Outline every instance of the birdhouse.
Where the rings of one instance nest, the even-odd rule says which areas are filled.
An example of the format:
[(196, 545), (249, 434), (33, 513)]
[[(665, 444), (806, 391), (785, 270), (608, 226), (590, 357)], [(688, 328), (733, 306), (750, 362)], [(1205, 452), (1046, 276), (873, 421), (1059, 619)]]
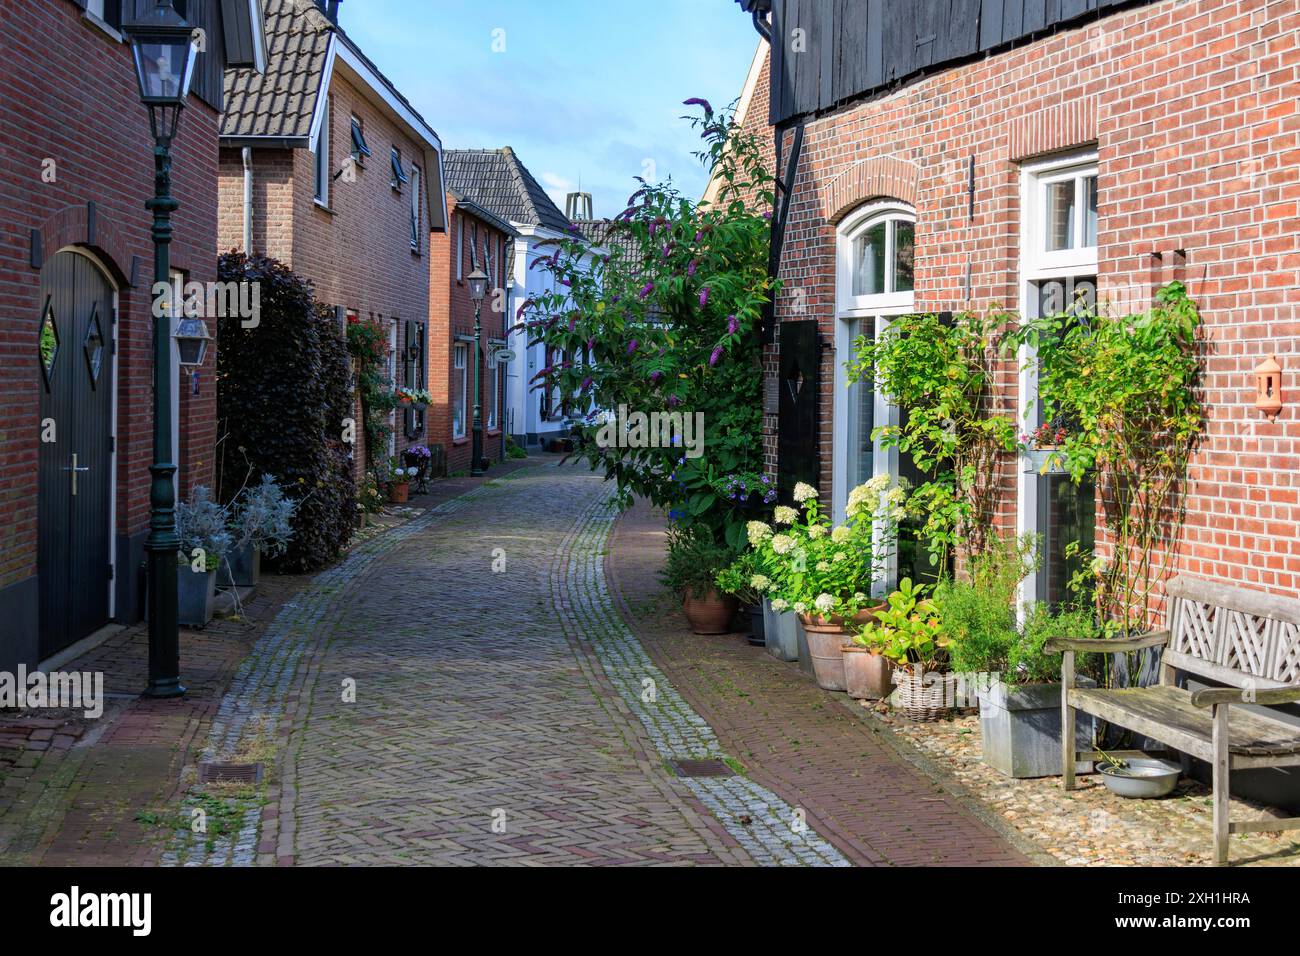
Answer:
[(1276, 420), (1283, 406), (1281, 394), (1281, 374), (1282, 370), (1275, 357), (1271, 356), (1258, 366), (1255, 371), (1257, 382), (1257, 393), (1256, 406), (1269, 420)]

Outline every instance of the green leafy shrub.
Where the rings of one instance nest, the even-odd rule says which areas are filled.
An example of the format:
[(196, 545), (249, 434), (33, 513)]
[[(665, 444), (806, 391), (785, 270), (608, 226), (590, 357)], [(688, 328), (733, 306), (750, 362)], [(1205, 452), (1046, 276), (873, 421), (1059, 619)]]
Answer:
[[(1006, 680), (1018, 683), (1054, 683), (1060, 680), (1061, 654), (1046, 654), (1043, 647), (1052, 638), (1073, 638), (1096, 639), (1104, 636), (1101, 628), (1096, 624), (1092, 609), (1078, 608), (1054, 611), (1044, 603), (1037, 603), (1028, 608), (1021, 633), (1011, 647), (1007, 659)], [(1076, 656), (1076, 667), (1079, 673), (1099, 677), (1099, 664), (1102, 658), (1098, 655), (1086, 654)]]
[(218, 500), (231, 501), (249, 474), (255, 482), (265, 475), (275, 475), (295, 507), (292, 538), (284, 554), (273, 560), (279, 570), (298, 572), (316, 570), (335, 558), (352, 533), (356, 509), (356, 491), (343, 420), (351, 416), (347, 350), (332, 309), (317, 307), (311, 285), (275, 259), (232, 252), (219, 257), (218, 278), (223, 281), (260, 283), (260, 315), (257, 324), (247, 328), (239, 316), (218, 317), (217, 391), (219, 448)]
[(859, 645), (877, 650), (905, 671), (942, 671), (948, 668), (951, 640), (946, 634), (935, 602), (925, 599), (926, 585), (914, 585), (910, 578), (903, 578), (894, 592), (889, 595), (885, 607), (877, 612), (875, 620), (866, 624), (852, 639)]
[(699, 527), (685, 527), (670, 523), (668, 531), (669, 546), (666, 564), (659, 577), (663, 584), (679, 594), (703, 597), (710, 588), (715, 588), (718, 573), (730, 565), (736, 556), (733, 550), (716, 542), (706, 529)]
[(1027, 536), (1019, 541), (994, 537), (989, 541), (987, 550), (968, 559), (966, 580), (946, 580), (937, 586), (934, 599), (952, 642), (951, 655), (954, 670), (967, 673), (1006, 672), (1011, 650), (1019, 639), (1016, 611), (1020, 583), (1036, 566), (1035, 539)]

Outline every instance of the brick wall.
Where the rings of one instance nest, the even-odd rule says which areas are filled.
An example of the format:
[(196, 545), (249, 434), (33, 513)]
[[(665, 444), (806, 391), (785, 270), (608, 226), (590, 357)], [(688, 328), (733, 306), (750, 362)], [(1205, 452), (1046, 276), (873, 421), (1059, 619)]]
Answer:
[[(1116, 15), (914, 83), (898, 91), (809, 122), (793, 195), (781, 272), (785, 284), (777, 312), (788, 319), (800, 300), (828, 338), (833, 336), (835, 221), (854, 206), (883, 195), (916, 205), (916, 307), (922, 311), (975, 308), (1019, 302), (1019, 163), (1033, 157), (1092, 145), (1099, 155), (1099, 294), (1105, 298), (1151, 282), (1153, 253), (1167, 266), (1176, 250), (1186, 250), (1185, 278), (1203, 313), (1211, 346), (1206, 374), (1207, 434), (1193, 465), (1179, 566), (1186, 572), (1291, 594), (1300, 583), (1300, 427), (1292, 404), (1273, 425), (1255, 413), (1252, 368), (1273, 353), (1284, 367), (1284, 396), (1292, 396), (1300, 335), (1300, 183), (1297, 179), (1300, 77), (1300, 11), (1294, 3), (1265, 0), (1169, 0)], [(846, 358), (830, 354), (823, 372), (822, 435), (824, 489), (831, 483), (832, 362)], [(766, 71), (746, 123), (769, 142)], [(1008, 413), (1017, 407), (1015, 368), (1001, 369), (1001, 404)], [(967, 217), (967, 170), (971, 155), (976, 159), (975, 217)], [(773, 467), (775, 417), (768, 417), (765, 445)], [(1002, 520), (1012, 521), (1016, 501), (1009, 495)], [(1014, 488), (1013, 464), (1006, 463), (1007, 487)], [(968, 266), (972, 293), (964, 294)]]
[[(399, 320), (398, 349), (404, 345), (404, 325), (407, 320), (426, 321), (429, 288), (427, 215), (422, 211), (422, 239), (419, 251), (411, 249), (409, 216), (412, 182), (393, 190), (390, 151), (396, 145), (408, 174), (413, 160), (422, 165), (421, 144), (377, 109), (344, 75), (335, 71), (330, 87), (331, 174), (343, 170), (351, 151), (351, 116), (359, 117), (372, 155), (330, 184), (328, 210), (315, 201), (315, 155), (308, 149), (254, 149), (253, 251), (284, 261), (297, 273), (313, 281), (318, 302), (354, 310), (361, 319)], [(220, 248), (243, 247), (243, 170), (241, 149), (222, 148), (220, 158), (221, 225)], [(396, 452), (427, 440), (427, 432), (408, 438), (400, 409), (395, 417)], [(399, 384), (404, 384), (400, 356), (395, 358)], [(357, 453), (358, 470), (365, 454), (359, 438)], [(426, 189), (426, 171), (421, 169), (420, 190)]]
[[(491, 404), (492, 370), (487, 361), (495, 347), (492, 342), (506, 339), (505, 295), (493, 292), (501, 284), (507, 264), (501, 257), (502, 242), (509, 239), (497, 226), (456, 205), (455, 196), (447, 195), (450, 226), (445, 233), (431, 235), (429, 330), (429, 387), (435, 400), (428, 413), (429, 443), (441, 443), (446, 450), (448, 472), (467, 471), (471, 468), (471, 432), (473, 409), (473, 347), (474, 308), (465, 279), (473, 269), (470, 253), (471, 238), (477, 230), (480, 267), (490, 274), (489, 295), (482, 305), (480, 346), (483, 362), (481, 371), (482, 419), (484, 430), (483, 453), (492, 462), (500, 458), (503, 439), (502, 419), (505, 413), (504, 393), (498, 403), (498, 419), (495, 428), (487, 428)], [(464, 438), (453, 437), (453, 403), (461, 371), (453, 367), (453, 350), (457, 341), (467, 341), (466, 385), (466, 428)], [(494, 253), (491, 273), (483, 263), (481, 249), (486, 236)], [(454, 263), (459, 250), (462, 260), (459, 281)], [(504, 390), (505, 377), (503, 368), (500, 387)], [(464, 243), (458, 242), (463, 223)], [(500, 305), (503, 311), (494, 311), (494, 305)]]
[[(66, 0), (0, 0), (0, 65), (5, 93), (0, 108), (5, 145), (0, 154), (0, 416), (0, 550), (0, 589), (35, 573), (37, 554), (37, 454), (40, 375), (38, 356), (40, 272), (30, 266), (30, 235), (39, 232), (46, 261), (64, 245), (85, 245), (107, 266), (119, 288), (116, 530), (119, 535), (138, 535), (147, 527), (149, 473), (153, 436), (150, 286), (154, 269), (149, 216), (142, 204), (154, 192), (152, 146), (147, 112), (141, 104), (127, 47), (82, 19), (80, 8)], [(173, 217), (172, 265), (198, 282), (215, 278), (217, 115), (193, 95), (183, 114), (173, 151), (172, 192), (181, 205)], [(215, 429), (214, 348), (193, 392), (188, 375), (181, 390), (181, 444), (179, 460), (182, 496), (196, 483), (211, 483)], [(95, 202), (94, 243), (88, 246), (88, 202)], [(41, 177), (46, 160), (53, 160), (54, 181)], [(134, 258), (138, 257), (138, 284), (129, 286)]]

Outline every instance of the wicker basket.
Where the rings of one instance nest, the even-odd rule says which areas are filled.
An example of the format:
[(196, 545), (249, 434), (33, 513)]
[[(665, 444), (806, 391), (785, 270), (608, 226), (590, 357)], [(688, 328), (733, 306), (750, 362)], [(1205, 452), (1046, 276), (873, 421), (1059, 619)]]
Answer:
[(911, 720), (922, 722), (938, 720), (949, 715), (954, 711), (957, 698), (957, 675), (952, 673), (920, 672), (913, 674), (897, 669), (894, 673), (896, 689), (890, 700), (890, 706)]

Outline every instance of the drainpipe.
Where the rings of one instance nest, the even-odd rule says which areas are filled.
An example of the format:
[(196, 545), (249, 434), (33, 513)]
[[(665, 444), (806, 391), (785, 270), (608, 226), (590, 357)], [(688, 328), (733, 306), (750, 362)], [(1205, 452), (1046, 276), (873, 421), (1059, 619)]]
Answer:
[(246, 146), (242, 148), (243, 178), (243, 248), (246, 255), (252, 255), (253, 180), (253, 168), (251, 148)]

